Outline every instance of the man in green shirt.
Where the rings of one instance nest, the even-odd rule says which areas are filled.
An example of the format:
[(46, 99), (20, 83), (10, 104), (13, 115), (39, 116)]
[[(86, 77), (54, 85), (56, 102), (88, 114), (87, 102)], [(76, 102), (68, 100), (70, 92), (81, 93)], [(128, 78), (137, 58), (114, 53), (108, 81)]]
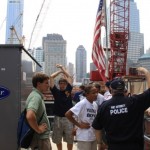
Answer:
[[(46, 75), (42, 73), (37, 73), (33, 76), (32, 81), (32, 83), (34, 88), (32, 92), (30, 94), (27, 99), (26, 106), (27, 112), (26, 117), (29, 124), (33, 129), (35, 132), (35, 134), (32, 141), (30, 146), (32, 150), (38, 149), (39, 150), (51, 150), (51, 145), (49, 137), (50, 130), (50, 126), (49, 121), (47, 117), (45, 106), (42, 93), (48, 90), (49, 86), (48, 79), (49, 81), (49, 77)], [(38, 124), (39, 120), (41, 122)]]

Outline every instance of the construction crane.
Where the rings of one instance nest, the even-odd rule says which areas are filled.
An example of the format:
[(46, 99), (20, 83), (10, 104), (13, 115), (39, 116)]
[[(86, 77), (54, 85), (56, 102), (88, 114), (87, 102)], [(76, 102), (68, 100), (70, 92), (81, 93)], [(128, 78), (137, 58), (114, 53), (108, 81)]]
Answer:
[(17, 44), (16, 43), (24, 45), (25, 37), (24, 36), (20, 37), (19, 36), (17, 32), (15, 27), (18, 23), (22, 17), (23, 15), (23, 13), (20, 13), (14, 21), (13, 23), (10, 27), (10, 34), (9, 43), (11, 44), (15, 44), (13, 43)]
[(24, 44), (26, 43), (24, 43), (25, 39), (25, 36), (24, 36), (20, 38), (17, 33), (15, 27), (13, 25), (10, 27), (11, 33), (10, 40), (10, 44), (15, 44), (13, 43), (14, 41), (14, 37), (16, 37), (19, 42), (19, 44), (25, 45)]
[[(6, 16), (5, 18), (2, 22), (0, 26), (0, 32), (3, 27), (6, 20)], [(2, 36), (1, 37), (2, 39)]]
[(126, 70), (127, 56), (128, 49), (129, 31), (129, 14), (130, 0), (110, 0), (110, 45), (110, 55), (108, 71), (109, 73), (109, 79), (111, 80), (115, 78), (116, 77), (122, 77), (126, 83), (127, 88), (130, 93), (133, 94), (142, 92), (145, 90), (146, 86), (145, 80), (143, 76), (137, 73), (136, 72), (136, 68), (131, 68), (129, 69), (134, 69), (134, 74), (131, 74), (130, 71), (128, 75)]
[(0, 26), (0, 30), (1, 30), (6, 20), (6, 16), (5, 18)]
[[(43, 0), (42, 4), (41, 5), (40, 10), (38, 14), (34, 25), (32, 30), (29, 42), (28, 50), (32, 49), (31, 48), (31, 45), (36, 41), (33, 41), (33, 38), (33, 37), (36, 32), (36, 37), (35, 35), (36, 38), (34, 40), (38, 40), (37, 39), (38, 35), (40, 31), (45, 18), (49, 8), (50, 2), (52, 0)], [(39, 28), (37, 29), (37, 25), (39, 25)], [(44, 16), (41, 16), (41, 14), (44, 14)], [(35, 31), (35, 29), (39, 30), (37, 31)], [(40, 21), (39, 23), (39, 19), (41, 19)]]
[[(111, 15), (105, 20), (109, 19), (110, 22), (108, 23), (109, 24), (105, 23), (110, 26), (106, 26), (106, 31), (108, 31), (109, 29), (109, 34), (106, 32), (106, 48), (103, 49), (106, 51), (106, 73), (107, 71), (106, 76), (107, 76), (109, 80), (111, 80), (116, 77), (121, 77), (126, 75), (126, 71), (127, 53), (128, 49), (129, 29), (129, 8), (130, 0), (110, 0), (109, 9), (110, 9), (110, 13), (108, 13), (105, 15), (109, 14)], [(92, 75), (96, 77), (95, 78), (94, 80), (96, 81), (102, 80), (100, 77), (98, 69), (97, 71), (96, 69), (95, 74), (93, 70), (93, 72), (91, 72), (91, 77)], [(108, 49), (108, 42), (109, 44), (110, 42), (110, 46)], [(109, 42), (108, 41), (109, 38)], [(108, 52), (109, 50), (109, 54)]]
[(126, 74), (126, 70), (127, 52), (128, 48), (129, 30), (129, 0), (110, 0), (110, 50), (109, 69), (109, 78), (112, 80), (114, 77), (119, 76), (125, 76)]

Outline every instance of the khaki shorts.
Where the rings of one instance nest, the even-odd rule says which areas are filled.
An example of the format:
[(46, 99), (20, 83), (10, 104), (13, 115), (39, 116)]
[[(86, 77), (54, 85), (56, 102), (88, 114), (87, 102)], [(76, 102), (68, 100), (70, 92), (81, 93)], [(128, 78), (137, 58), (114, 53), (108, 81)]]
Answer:
[(77, 150), (97, 150), (97, 142), (95, 141), (86, 141), (88, 142), (84, 141), (78, 141), (77, 144)]
[(30, 148), (33, 150), (37, 149), (40, 150), (52, 150), (50, 141), (49, 137), (48, 139), (38, 139), (35, 137), (34, 137), (31, 143)]
[(59, 144), (62, 142), (62, 137), (63, 139), (63, 141), (68, 143), (69, 144), (73, 144), (73, 137), (72, 133), (73, 125), (66, 117), (61, 117), (55, 116), (54, 120), (53, 129), (52, 136), (52, 140), (54, 143)]

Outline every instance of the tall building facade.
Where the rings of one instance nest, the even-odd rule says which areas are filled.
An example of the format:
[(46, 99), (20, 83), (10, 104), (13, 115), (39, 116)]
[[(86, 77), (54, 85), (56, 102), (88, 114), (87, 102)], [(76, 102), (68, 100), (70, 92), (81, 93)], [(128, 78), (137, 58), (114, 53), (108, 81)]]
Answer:
[(72, 76), (74, 76), (74, 64), (70, 62), (69, 62), (67, 67), (68, 69), (69, 74)]
[(138, 59), (144, 54), (144, 35), (142, 33), (136, 32), (130, 32), (129, 34), (128, 49), (127, 58), (133, 61), (133, 63), (137, 63)]
[(33, 56), (38, 62), (42, 67), (42, 69), (41, 69), (43, 72), (44, 68), (44, 52), (42, 48), (41, 47), (37, 47), (39, 48), (34, 49)]
[(130, 0), (130, 8), (129, 13), (130, 11), (129, 16), (130, 22), (129, 20), (130, 24), (129, 27), (131, 32), (138, 32), (139, 34), (140, 30), (140, 22), (139, 13), (139, 9), (137, 7), (136, 1), (135, 3), (134, 0)]
[(44, 72), (49, 75), (57, 71), (58, 69), (56, 68), (56, 64), (60, 64), (66, 67), (66, 40), (63, 39), (62, 35), (56, 34), (47, 34), (47, 35), (45, 38), (44, 36), (42, 42), (44, 53), (44, 59), (45, 63)]
[(127, 58), (131, 60), (132, 61), (134, 62), (132, 63), (137, 63), (138, 59), (144, 54), (144, 37), (143, 33), (140, 33), (140, 25), (139, 10), (138, 10), (136, 2), (133, 1), (135, 0), (130, 0), (130, 8), (129, 13), (130, 11), (129, 24), (129, 36), (128, 49)]
[(150, 52), (148, 52), (146, 53), (139, 58), (138, 62), (138, 66), (140, 66), (144, 67), (150, 71), (150, 64), (149, 66), (150, 62)]
[(149, 53), (150, 55), (150, 48), (146, 50), (146, 53)]
[(90, 64), (90, 72), (93, 71), (95, 71), (97, 68), (93, 62), (91, 63)]
[(23, 14), (24, 0), (8, 0), (7, 3), (7, 10), (6, 27), (6, 34), (5, 43), (8, 44), (19, 44), (21, 39), (22, 39), (23, 23)]
[(83, 79), (86, 78), (87, 68), (87, 54), (85, 48), (84, 49), (83, 45), (79, 45), (76, 51), (76, 82), (82, 82)]

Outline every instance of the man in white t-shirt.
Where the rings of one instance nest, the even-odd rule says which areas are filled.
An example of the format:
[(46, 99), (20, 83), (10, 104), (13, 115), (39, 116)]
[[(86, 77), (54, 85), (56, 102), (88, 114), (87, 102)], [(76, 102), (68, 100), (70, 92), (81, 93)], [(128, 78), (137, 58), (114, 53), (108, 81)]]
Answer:
[[(77, 126), (76, 134), (77, 146), (78, 150), (97, 150), (97, 144), (94, 130), (93, 129), (91, 126), (94, 119), (96, 115), (97, 111), (97, 107), (94, 106), (97, 106), (93, 104), (93, 101), (95, 101), (97, 97), (97, 90), (94, 85), (90, 85), (86, 86), (84, 91), (85, 93), (85, 99), (79, 102), (73, 107), (68, 111), (67, 111), (65, 115), (73, 124)], [(76, 117), (78, 119), (75, 119)], [(75, 118), (74, 117), (75, 115)]]

